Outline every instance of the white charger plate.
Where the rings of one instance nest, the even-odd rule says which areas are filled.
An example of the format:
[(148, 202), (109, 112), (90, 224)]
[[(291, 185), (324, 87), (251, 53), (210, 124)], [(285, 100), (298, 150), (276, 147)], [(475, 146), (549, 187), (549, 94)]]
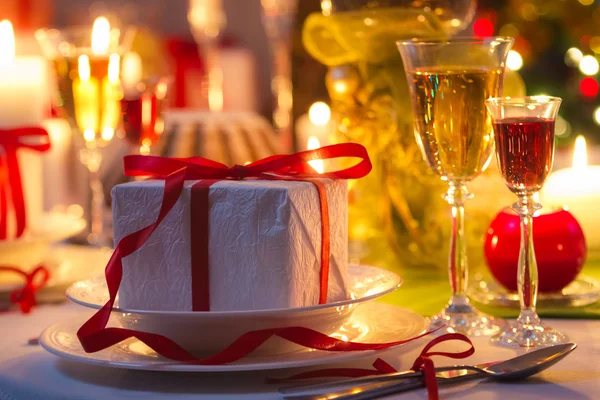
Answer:
[[(199, 352), (209, 352), (216, 348), (222, 348), (247, 331), (292, 326), (304, 326), (326, 334), (333, 334), (349, 319), (357, 305), (374, 299), (394, 291), (400, 287), (402, 279), (392, 272), (379, 268), (366, 266), (350, 265), (348, 271), (349, 290), (352, 296), (347, 300), (305, 307), (263, 310), (193, 312), (195, 311), (155, 311), (124, 309), (118, 307), (118, 297), (113, 316), (123, 327), (167, 336), (188, 350)], [(71, 301), (88, 308), (98, 309), (108, 301), (108, 291), (103, 277), (98, 277), (93, 279), (77, 282), (67, 290), (67, 296)], [(298, 350), (298, 346), (285, 342), (276, 341), (262, 347), (260, 351), (265, 354), (278, 354)], [(197, 332), (202, 332), (202, 341), (198, 340)]]
[[(86, 353), (82, 348), (75, 334), (83, 321), (68, 321), (50, 326), (40, 335), (40, 343), (45, 350), (57, 356), (67, 359), (102, 366), (116, 368), (161, 371), (214, 372), (252, 371), (304, 367), (341, 362), (382, 353), (391, 349), (344, 352), (332, 352), (304, 349), (296, 352), (273, 355), (259, 355), (257, 351), (242, 359), (228, 365), (193, 365), (171, 361), (160, 356), (136, 339), (129, 339), (110, 348), (94, 353)], [(379, 343), (403, 340), (425, 333), (429, 327), (429, 320), (412, 311), (388, 304), (373, 302), (359, 306), (352, 316), (332, 337), (363, 343)], [(278, 338), (271, 338), (264, 346), (273, 341), (284, 341)], [(406, 347), (412, 348), (410, 343), (392, 348)]]
[[(14, 266), (21, 268), (30, 268), (43, 261), (49, 246), (53, 243), (58, 242), (74, 236), (83, 231), (86, 226), (86, 222), (82, 217), (67, 212), (55, 211), (42, 214), (38, 221), (33, 221), (23, 236), (19, 238), (0, 241), (0, 253), (2, 256), (2, 264)], [(0, 282), (5, 281), (1, 277)]]

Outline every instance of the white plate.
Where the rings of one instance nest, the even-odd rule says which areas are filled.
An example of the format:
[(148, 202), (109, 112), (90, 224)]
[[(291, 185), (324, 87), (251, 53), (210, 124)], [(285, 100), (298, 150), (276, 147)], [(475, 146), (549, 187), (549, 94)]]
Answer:
[[(85, 229), (86, 223), (84, 219), (78, 216), (65, 212), (50, 212), (42, 215), (39, 220), (32, 224), (21, 238), (0, 241), (0, 254), (2, 254), (2, 264), (14, 266), (21, 268), (29, 268), (43, 261), (50, 244), (61, 241), (76, 235)], [(5, 281), (1, 277), (0, 282)]]
[[(334, 333), (347, 321), (358, 304), (377, 298), (394, 291), (401, 285), (402, 281), (399, 276), (389, 271), (374, 267), (349, 265), (349, 285), (351, 296), (348, 300), (313, 306), (282, 309), (239, 311), (218, 311), (202, 312), (182, 311), (178, 312), (133, 310), (115, 308), (113, 314), (123, 327), (160, 334), (171, 338), (188, 350), (198, 352), (209, 352), (215, 348), (222, 348), (245, 332), (252, 330), (267, 329), (276, 327), (303, 326), (328, 334)], [(67, 291), (67, 296), (71, 301), (86, 307), (97, 309), (104, 305), (109, 298), (104, 278), (100, 277), (75, 283)], [(262, 354), (277, 354), (298, 350), (297, 346), (286, 342), (276, 341), (261, 348)], [(198, 340), (197, 332), (202, 332), (202, 341)]]
[[(40, 337), (40, 343), (44, 349), (53, 354), (67, 359), (96, 365), (116, 368), (167, 371), (210, 372), (220, 372), (268, 370), (311, 366), (341, 362), (381, 353), (390, 349), (346, 352), (332, 352), (304, 349), (297, 352), (272, 356), (250, 355), (231, 364), (213, 366), (193, 365), (171, 361), (158, 355), (136, 339), (129, 339), (108, 349), (89, 354), (82, 349), (76, 335), (81, 322), (66, 321), (47, 328)], [(429, 321), (417, 313), (391, 305), (373, 302), (358, 307), (350, 320), (331, 336), (366, 343), (392, 342), (410, 338), (426, 332), (429, 327)], [(283, 339), (273, 338), (268, 342)]]
[[(346, 300), (319, 305), (286, 309), (278, 309), (243, 311), (212, 311), (208, 312), (174, 311), (157, 311), (122, 309), (118, 307), (118, 296), (113, 310), (122, 313), (135, 313), (141, 315), (152, 315), (161, 316), (166, 315), (195, 316), (238, 316), (246, 314), (259, 315), (267, 315), (292, 312), (302, 312), (332, 308), (360, 303), (377, 298), (390, 293), (399, 288), (403, 281), (396, 273), (376, 267), (350, 264), (348, 268), (348, 272), (350, 299)], [(67, 289), (67, 298), (75, 303), (89, 308), (100, 309), (108, 300), (108, 291), (104, 276), (97, 276), (93, 278), (77, 282)]]
[[(42, 263), (50, 272), (50, 278), (46, 285), (36, 293), (36, 300), (37, 304), (46, 303), (58, 303), (66, 300), (65, 292), (70, 285), (79, 280), (94, 275), (101, 274), (112, 252), (108, 249), (102, 249), (85, 246), (67, 245), (59, 245), (50, 247), (45, 258)], [(14, 290), (23, 286), (23, 278), (14, 274), (14, 279), (7, 279), (0, 282), (0, 309), (5, 309), (11, 306), (10, 295)]]

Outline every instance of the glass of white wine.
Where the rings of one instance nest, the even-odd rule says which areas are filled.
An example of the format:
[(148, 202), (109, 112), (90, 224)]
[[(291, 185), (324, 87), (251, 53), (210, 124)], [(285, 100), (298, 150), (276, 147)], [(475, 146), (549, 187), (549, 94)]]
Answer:
[(452, 295), (447, 307), (432, 319), (432, 327), (444, 326), (448, 332), (457, 332), (475, 336), (493, 334), (499, 330), (499, 321), (476, 310), (470, 303), (466, 295), (468, 275), (464, 221), (464, 202), (471, 197), (466, 185), (484, 171), (490, 163), (494, 149), (494, 133), (491, 119), (484, 102), (491, 97), (497, 97), (501, 94), (506, 58), (514, 39), (502, 37), (485, 38), (458, 38), (450, 40), (412, 40), (397, 42), (403, 61), (409, 87), (414, 120), (414, 131), (416, 140), (428, 165), (449, 187), (445, 198), (452, 208), (452, 226), (448, 265)]

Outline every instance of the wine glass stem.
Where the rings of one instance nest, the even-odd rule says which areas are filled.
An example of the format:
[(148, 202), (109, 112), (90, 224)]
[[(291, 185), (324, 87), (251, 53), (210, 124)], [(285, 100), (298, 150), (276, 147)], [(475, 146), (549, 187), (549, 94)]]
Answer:
[(532, 223), (533, 225), (533, 213), (542, 206), (535, 203), (530, 195), (524, 194), (519, 196), (519, 201), (513, 207), (520, 217), (520, 225), (521, 237), (518, 269), (517, 286), (521, 309), (518, 321), (524, 325), (539, 324), (539, 319), (536, 312), (536, 303), (538, 288), (538, 274), (536, 258), (534, 249)]
[(464, 204), (469, 195), (466, 185), (463, 183), (450, 183), (449, 190), (445, 198), (452, 207), (452, 227), (449, 257), (449, 275), (452, 292), (452, 298), (451, 303), (458, 306), (468, 304), (466, 293), (468, 270), (464, 223)]
[(104, 245), (103, 240), (103, 223), (104, 199), (103, 186), (97, 171), (90, 171), (90, 186), (92, 194), (91, 209), (91, 232), (96, 241), (96, 244), (100, 245)]

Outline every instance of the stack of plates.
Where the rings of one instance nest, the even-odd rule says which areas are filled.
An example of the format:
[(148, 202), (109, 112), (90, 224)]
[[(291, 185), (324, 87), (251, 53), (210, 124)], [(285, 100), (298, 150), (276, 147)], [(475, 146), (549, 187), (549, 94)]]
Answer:
[[(368, 343), (392, 342), (410, 338), (426, 332), (429, 327), (429, 321), (420, 315), (405, 309), (372, 301), (399, 288), (402, 281), (396, 274), (376, 267), (352, 265), (348, 268), (351, 296), (349, 300), (313, 306), (284, 309), (222, 312), (176, 312), (133, 310), (119, 308), (118, 299), (113, 311), (112, 326), (116, 326), (161, 334), (170, 338), (187, 349), (201, 356), (213, 354), (224, 348), (245, 332), (277, 327), (301, 326), (319, 331), (341, 340)], [(348, 360), (378, 353), (384, 350), (341, 352), (330, 352), (307, 349), (290, 343), (278, 338), (272, 338), (247, 357), (227, 365), (207, 366), (181, 363), (162, 358), (136, 339), (130, 339), (110, 348), (91, 354), (85, 353), (76, 337), (76, 333), (83, 321), (71, 321), (50, 326), (40, 337), (40, 342), (45, 349), (58, 356), (87, 363), (121, 368), (172, 371), (240, 371), (302, 367)], [(99, 309), (109, 298), (104, 278), (96, 278), (75, 283), (66, 292), (70, 300), (86, 308)]]

